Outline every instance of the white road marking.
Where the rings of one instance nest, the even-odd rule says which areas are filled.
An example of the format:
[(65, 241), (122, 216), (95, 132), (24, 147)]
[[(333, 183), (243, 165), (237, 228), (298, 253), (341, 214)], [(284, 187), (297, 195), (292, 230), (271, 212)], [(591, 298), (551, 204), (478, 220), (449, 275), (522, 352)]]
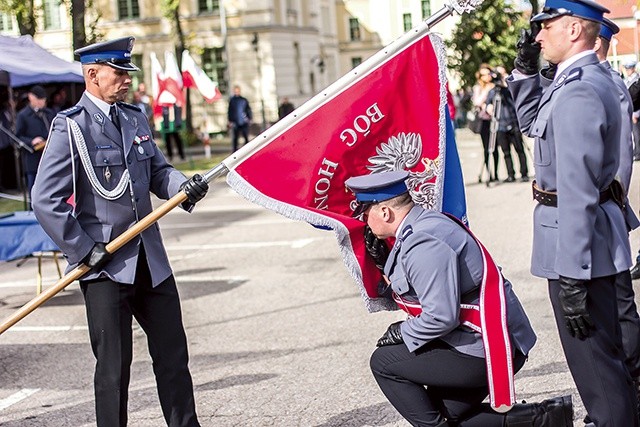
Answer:
[(0, 399), (0, 411), (1, 411), (23, 400), (37, 392), (41, 389), (23, 389), (17, 392), (10, 396), (4, 399)]
[(194, 245), (167, 245), (166, 248), (169, 251), (218, 250), (223, 249), (257, 248), (280, 246), (295, 248), (301, 248), (310, 244), (319, 239), (308, 238), (310, 239), (303, 239), (283, 241), (259, 242), (244, 242), (236, 243), (216, 244)]
[(72, 326), (13, 326), (6, 331), (9, 332), (54, 332), (79, 331), (84, 331), (88, 330), (88, 326), (84, 325)]
[(176, 275), (176, 281), (179, 283), (199, 282), (206, 281), (221, 281), (233, 283), (240, 282), (244, 282), (250, 279), (248, 277), (238, 276), (218, 276), (214, 274), (208, 274), (204, 273), (200, 275), (194, 275), (184, 276)]
[(160, 224), (161, 230), (198, 228), (201, 229), (206, 229), (214, 225), (218, 227), (223, 226), (258, 226), (280, 224), (288, 224), (295, 221), (282, 217), (275, 217), (277, 218), (258, 220), (245, 220), (218, 222), (220, 221), (206, 222), (193, 222), (178, 224), (180, 223), (168, 224), (162, 223)]

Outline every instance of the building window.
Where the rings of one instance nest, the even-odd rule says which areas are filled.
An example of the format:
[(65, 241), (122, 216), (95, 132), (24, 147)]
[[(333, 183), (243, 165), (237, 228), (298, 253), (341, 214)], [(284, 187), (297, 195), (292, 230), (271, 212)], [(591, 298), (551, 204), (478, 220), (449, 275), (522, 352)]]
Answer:
[(357, 18), (351, 18), (349, 19), (350, 39), (353, 41), (357, 41), (361, 40), (360, 26), (359, 21)]
[(219, 4), (219, 0), (198, 0), (198, 12), (201, 13), (218, 13), (220, 5)]
[(354, 68), (361, 64), (362, 62), (362, 57), (352, 57), (351, 60), (352, 68)]
[(8, 32), (13, 31), (14, 28), (13, 23), (13, 17), (4, 13), (0, 13), (0, 32)]
[(228, 83), (226, 80), (225, 75), (227, 68), (226, 62), (224, 59), (224, 49), (221, 47), (216, 47), (214, 48), (205, 48), (202, 55), (202, 69), (210, 78), (218, 84), (218, 88), (222, 94), (228, 93)]
[(60, 3), (61, 4), (59, 0), (44, 0), (43, 3), (44, 25), (45, 30), (52, 30), (61, 29)]
[(403, 27), (405, 32), (411, 30), (412, 26), (412, 18), (410, 13), (407, 13), (403, 14)]
[(140, 11), (139, 7), (138, 0), (118, 0), (118, 13), (119, 19), (135, 19), (140, 17)]
[(431, 16), (431, 7), (430, 0), (422, 0), (421, 3), (422, 18), (423, 20)]

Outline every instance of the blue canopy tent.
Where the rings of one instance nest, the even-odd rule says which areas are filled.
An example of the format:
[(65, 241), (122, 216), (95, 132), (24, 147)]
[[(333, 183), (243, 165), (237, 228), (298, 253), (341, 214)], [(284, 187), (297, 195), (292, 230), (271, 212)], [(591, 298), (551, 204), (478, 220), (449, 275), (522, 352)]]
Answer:
[(83, 83), (82, 70), (79, 62), (70, 62), (62, 59), (52, 54), (34, 42), (31, 36), (26, 35), (17, 37), (0, 36), (0, 69), (9, 72), (11, 87), (30, 86), (36, 84), (43, 85), (49, 83)]

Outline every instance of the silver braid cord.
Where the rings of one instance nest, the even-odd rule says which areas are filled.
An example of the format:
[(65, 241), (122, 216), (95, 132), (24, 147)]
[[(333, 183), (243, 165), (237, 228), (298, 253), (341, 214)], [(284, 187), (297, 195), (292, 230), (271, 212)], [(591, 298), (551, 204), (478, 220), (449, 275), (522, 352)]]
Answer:
[(92, 164), (91, 161), (83, 134), (77, 123), (68, 117), (66, 118), (70, 134), (74, 141), (79, 154), (80, 159), (91, 185), (98, 194), (105, 199), (110, 200), (115, 200), (121, 197), (126, 191), (129, 180), (129, 172), (125, 169), (116, 187), (112, 190), (106, 190), (99, 181)]
[(484, 0), (451, 0), (448, 5), (459, 14), (467, 13), (471, 12), (476, 9), (476, 7), (480, 5)]

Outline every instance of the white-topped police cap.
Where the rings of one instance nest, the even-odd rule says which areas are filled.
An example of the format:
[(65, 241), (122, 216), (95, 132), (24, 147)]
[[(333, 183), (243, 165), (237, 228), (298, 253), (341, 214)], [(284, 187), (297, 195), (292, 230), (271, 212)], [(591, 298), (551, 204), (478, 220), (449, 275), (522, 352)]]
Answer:
[(626, 68), (631, 69), (636, 67), (637, 63), (638, 62), (634, 59), (627, 59), (629, 60), (625, 60), (622, 64), (623, 67)]
[(614, 35), (619, 33), (620, 29), (614, 22), (607, 18), (603, 17), (600, 33), (600, 37), (610, 41)]
[(602, 22), (604, 13), (611, 12), (605, 7), (592, 0), (546, 0), (542, 12), (534, 16), (530, 22), (540, 22), (562, 16), (573, 16), (597, 22)]
[(124, 37), (108, 41), (96, 43), (73, 51), (75, 55), (79, 55), (81, 64), (105, 64), (118, 69), (128, 71), (139, 71), (139, 68), (131, 62), (131, 53), (135, 39), (134, 37)]
[(346, 180), (345, 184), (350, 190), (354, 192), (356, 199), (359, 203), (378, 203), (398, 196), (408, 191), (405, 181), (409, 174), (406, 170), (400, 171), (393, 171), (369, 174), (353, 177)]

